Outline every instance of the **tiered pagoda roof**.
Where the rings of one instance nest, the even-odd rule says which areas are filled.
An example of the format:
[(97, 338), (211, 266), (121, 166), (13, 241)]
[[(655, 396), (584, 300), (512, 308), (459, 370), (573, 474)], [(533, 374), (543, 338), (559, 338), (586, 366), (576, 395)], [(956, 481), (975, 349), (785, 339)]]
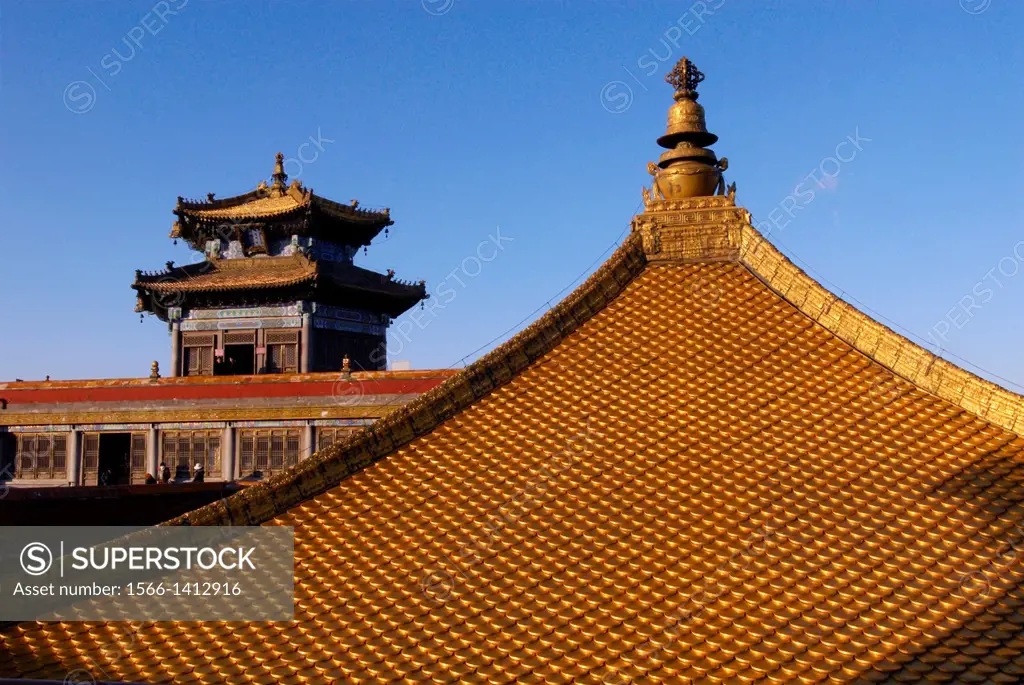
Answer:
[(261, 182), (254, 191), (232, 197), (216, 199), (211, 192), (207, 200), (192, 200), (179, 197), (174, 212), (177, 217), (169, 237), (184, 239), (195, 248), (202, 250), (206, 240), (218, 236), (223, 237), (225, 231), (256, 225), (287, 225), (286, 234), (313, 236), (340, 244), (362, 247), (369, 244), (380, 231), (393, 224), (389, 209), (376, 210), (363, 208), (354, 200), (348, 205), (335, 202), (317, 195), (296, 179), (287, 185), (287, 176), (283, 170), (283, 156), (278, 152), (272, 183)]
[[(940, 359), (843, 302), (793, 265), (750, 225), (750, 216), (727, 195), (687, 195), (697, 184), (655, 183), (628, 239), (590, 279), (531, 327), (432, 391), (346, 442), (323, 451), (283, 475), (170, 523), (197, 525), (294, 525), (296, 617), (291, 623), (150, 623), (125, 636), (112, 623), (23, 623), (2, 632), (0, 675), (59, 678), (79, 667), (131, 682), (393, 682), (405, 680), (568, 683), (941, 682), (1014, 683), (1024, 675), (1024, 572), (1018, 559), (1024, 521), (1024, 399)], [(680, 159), (714, 168), (691, 149)]]
[(379, 311), (393, 318), (427, 297), (425, 282), (412, 283), (394, 279), (393, 273), (381, 274), (352, 265), (352, 256), (358, 247), (367, 246), (380, 231), (393, 224), (388, 210), (360, 209), (357, 200), (346, 206), (318, 196), (297, 181), (287, 184), (282, 154), (278, 152), (271, 184), (261, 182), (255, 191), (234, 197), (201, 201), (179, 199), (174, 213), (178, 216), (170, 236), (183, 239), (206, 257), (200, 263), (169, 268), (156, 272), (137, 271), (132, 287), (138, 292), (137, 311), (154, 313), (166, 321), (169, 308), (255, 305), (300, 300), (315, 300), (326, 304)]

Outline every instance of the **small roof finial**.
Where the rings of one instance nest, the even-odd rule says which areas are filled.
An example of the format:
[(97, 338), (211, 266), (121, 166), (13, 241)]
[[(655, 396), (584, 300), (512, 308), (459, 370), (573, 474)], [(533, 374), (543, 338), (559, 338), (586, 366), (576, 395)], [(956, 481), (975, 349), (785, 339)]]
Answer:
[(273, 183), (271, 188), (283, 191), (286, 187), (286, 184), (288, 177), (283, 168), (284, 158), (283, 153), (278, 152), (275, 157), (275, 164), (274, 171), (272, 175)]
[(696, 90), (698, 84), (704, 80), (705, 76), (687, 57), (683, 57), (665, 77), (666, 81), (676, 89), (675, 99), (684, 98), (696, 100), (699, 96)]

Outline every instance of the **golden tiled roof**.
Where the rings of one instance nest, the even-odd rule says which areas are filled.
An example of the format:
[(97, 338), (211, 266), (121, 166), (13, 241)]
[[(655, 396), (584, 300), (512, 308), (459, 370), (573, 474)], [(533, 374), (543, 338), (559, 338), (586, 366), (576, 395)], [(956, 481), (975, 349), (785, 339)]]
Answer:
[(133, 286), (156, 292), (197, 292), (282, 287), (305, 282), (315, 278), (317, 271), (316, 264), (301, 255), (274, 257), (261, 257), (242, 259), (220, 259), (174, 269), (158, 274), (147, 275), (137, 279)]
[(237, 221), (248, 219), (267, 219), (286, 214), (311, 205), (330, 215), (350, 221), (391, 225), (389, 209), (379, 210), (359, 207), (357, 200), (347, 205), (335, 202), (318, 195), (295, 180), (287, 187), (283, 185), (270, 187), (262, 184), (255, 190), (241, 195), (217, 199), (189, 200), (179, 197), (174, 211), (182, 216), (204, 221)]
[(238, 205), (205, 209), (187, 210), (192, 214), (206, 218), (223, 219), (257, 218), (268, 217), (286, 213), (308, 204), (308, 197), (301, 201), (289, 194), (285, 194), (278, 197), (267, 197), (255, 199)]
[[(200, 263), (170, 268), (165, 271), (149, 273), (138, 272), (132, 287), (140, 294), (136, 311), (144, 311), (150, 306), (143, 297), (170, 294), (180, 298), (185, 294), (276, 289), (305, 284), (309, 287), (321, 287), (345, 294), (352, 302), (380, 310), (393, 317), (398, 316), (416, 303), (427, 297), (425, 281), (414, 283), (395, 279), (392, 272), (386, 275), (351, 265), (328, 261), (316, 261), (300, 253), (290, 255), (206, 260)], [(167, 306), (166, 297), (163, 306)]]
[(240, 240), (243, 230), (262, 228), (265, 240), (289, 239), (294, 235), (306, 236), (346, 245), (367, 246), (378, 233), (394, 223), (388, 208), (378, 209), (360, 207), (357, 199), (345, 205), (322, 197), (296, 179), (288, 185), (283, 154), (277, 153), (271, 184), (261, 181), (253, 191), (229, 197), (215, 198), (212, 192), (204, 199), (189, 199), (179, 196), (173, 211), (176, 217), (168, 237), (185, 240), (194, 249), (203, 251), (210, 240)]
[(187, 516), (190, 524), (258, 523), (296, 526), (296, 620), (279, 624), (149, 623), (129, 634), (114, 624), (21, 624), (3, 631), (0, 676), (60, 677), (78, 667), (108, 678), (152, 682), (687, 682), (1020, 682), (1024, 671), (1024, 571), (1017, 556), (1024, 536), (1024, 438), (1018, 433), (1024, 399), (944, 363), (839, 301), (793, 266), (749, 225), (748, 215), (723, 197), (649, 202), (631, 237), (591, 279), (534, 325), (460, 374), (351, 440), (317, 454), (289, 472)]

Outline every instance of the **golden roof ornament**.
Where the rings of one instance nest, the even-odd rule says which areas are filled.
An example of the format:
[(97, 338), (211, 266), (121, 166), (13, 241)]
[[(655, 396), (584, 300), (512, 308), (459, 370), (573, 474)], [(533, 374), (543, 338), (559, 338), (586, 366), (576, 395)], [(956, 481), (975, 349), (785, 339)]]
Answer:
[(696, 86), (705, 79), (705, 75), (686, 57), (683, 57), (665, 77), (665, 81), (674, 86), (678, 98), (684, 93), (692, 94), (693, 99), (697, 98)]
[(275, 164), (274, 171), (272, 175), (273, 182), (270, 187), (273, 196), (278, 196), (286, 190), (286, 184), (288, 177), (283, 168), (284, 157), (282, 152), (278, 152), (275, 157)]
[(684, 56), (666, 76), (665, 80), (675, 88), (674, 96), (675, 102), (668, 112), (668, 127), (665, 135), (658, 139), (658, 144), (669, 149), (674, 148), (678, 142), (686, 140), (702, 147), (713, 145), (718, 140), (717, 136), (707, 131), (704, 108), (696, 102), (699, 96), (696, 88), (706, 77)]
[(657, 144), (669, 150), (661, 155), (657, 164), (650, 162), (647, 169), (654, 179), (651, 189), (644, 188), (645, 204), (662, 199), (672, 200), (726, 193), (722, 172), (729, 166), (726, 158), (718, 159), (713, 151), (707, 148), (717, 142), (718, 137), (707, 130), (704, 109), (697, 101), (699, 95), (696, 89), (706, 76), (684, 56), (666, 76), (666, 81), (674, 87), (674, 104), (669, 108), (666, 132), (657, 140)]

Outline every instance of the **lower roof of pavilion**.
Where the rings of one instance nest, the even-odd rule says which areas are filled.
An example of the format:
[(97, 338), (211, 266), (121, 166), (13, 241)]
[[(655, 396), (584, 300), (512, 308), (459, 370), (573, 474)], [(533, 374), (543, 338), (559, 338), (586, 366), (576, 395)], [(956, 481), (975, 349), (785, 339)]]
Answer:
[(341, 262), (314, 260), (300, 253), (286, 256), (265, 256), (242, 259), (207, 259), (197, 264), (177, 266), (158, 272), (137, 272), (132, 288), (138, 292), (137, 312), (153, 312), (164, 320), (170, 307), (203, 307), (236, 306), (303, 300), (380, 312), (395, 318), (428, 296), (424, 280), (417, 283), (395, 280), (391, 272), (386, 275)]

